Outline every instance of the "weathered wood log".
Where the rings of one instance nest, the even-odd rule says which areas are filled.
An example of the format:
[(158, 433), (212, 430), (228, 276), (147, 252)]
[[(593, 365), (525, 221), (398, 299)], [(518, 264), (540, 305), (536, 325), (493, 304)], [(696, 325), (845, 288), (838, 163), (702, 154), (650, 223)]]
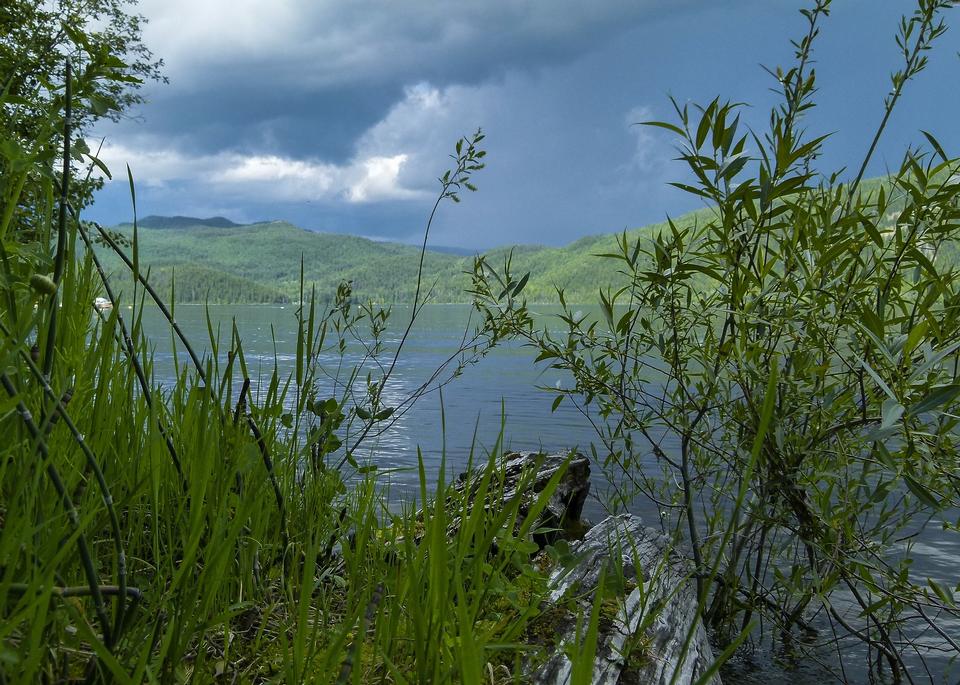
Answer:
[[(552, 590), (547, 604), (559, 605), (575, 600), (585, 616), (589, 616), (593, 601), (608, 601), (596, 595), (600, 575), (606, 571), (606, 585), (621, 572), (628, 592), (612, 601), (613, 610), (601, 623), (600, 639), (594, 661), (592, 682), (596, 685), (663, 684), (674, 682), (682, 685), (694, 682), (712, 665), (713, 656), (704, 627), (699, 620), (695, 590), (687, 578), (687, 566), (684, 560), (670, 551), (668, 541), (655, 530), (643, 526), (640, 519), (630, 514), (608, 518), (588, 531), (583, 539), (571, 545), (570, 550), (577, 560), (554, 571), (550, 580)], [(572, 662), (562, 646), (576, 640), (576, 618), (571, 612), (565, 625), (558, 626), (558, 649), (529, 676), (534, 685), (566, 685), (571, 682)], [(695, 620), (696, 625), (687, 652), (683, 655), (683, 645)], [(720, 679), (715, 676), (708, 682), (719, 685)], [(635, 639), (641, 630), (643, 639)]]
[[(546, 454), (535, 452), (512, 452), (504, 455), (503, 460), (498, 466), (496, 487), (491, 489), (485, 507), (489, 509), (497, 509), (516, 498), (520, 498), (517, 525), (522, 524), (539, 495), (558, 471), (566, 465), (560, 480), (532, 529), (558, 529), (559, 533), (542, 533), (534, 536), (541, 547), (561, 537), (580, 537), (583, 531), (582, 511), (590, 489), (590, 469), (589, 460), (581, 454)], [(459, 475), (454, 486), (459, 492), (465, 492), (471, 501), (484, 471), (475, 470)], [(449, 532), (453, 535), (460, 522), (455, 520)]]
[[(584, 616), (589, 616), (594, 601), (604, 601), (599, 642), (593, 668), (593, 682), (597, 685), (665, 684), (673, 681), (680, 685), (695, 682), (714, 662), (704, 626), (699, 621), (694, 584), (687, 579), (688, 566), (684, 559), (670, 550), (669, 540), (631, 515), (610, 517), (582, 534), (589, 524), (581, 520), (583, 507), (590, 488), (590, 466), (587, 457), (518, 452), (507, 454), (500, 465), (498, 495), (484, 506), (497, 509), (505, 502), (521, 497), (519, 523), (557, 470), (570, 461), (536, 526), (559, 529), (561, 533), (537, 541), (542, 545), (554, 543), (561, 537), (572, 541), (568, 556), (574, 562), (556, 567), (549, 580), (552, 591), (542, 610), (553, 617), (555, 649), (546, 661), (529, 674), (530, 682), (540, 685), (565, 685), (570, 682), (572, 664), (563, 647), (576, 639), (576, 613), (560, 609), (575, 602)], [(623, 581), (617, 597), (595, 597), (601, 573), (616, 567), (617, 582)], [(476, 471), (460, 475), (455, 487), (470, 496), (483, 471)], [(696, 625), (685, 655), (682, 648), (695, 621)], [(605, 586), (610, 589), (614, 577), (608, 575)], [(719, 685), (721, 679), (714, 677), (708, 682)]]
[[(566, 539), (568, 548), (549, 576), (550, 594), (541, 606), (542, 627), (549, 633), (532, 638), (530, 644), (549, 651), (545, 661), (539, 659), (529, 665), (523, 681), (538, 685), (570, 685), (573, 665), (566, 647), (576, 642), (578, 614), (589, 618), (594, 602), (601, 602), (600, 633), (592, 670), (593, 685), (689, 685), (697, 681), (713, 663), (713, 653), (699, 617), (694, 584), (688, 580), (688, 563), (670, 549), (669, 540), (631, 514), (609, 517), (592, 528), (581, 517), (590, 486), (590, 464), (582, 454), (506, 453), (498, 465), (483, 506), (492, 512), (520, 498), (516, 526), (520, 526), (550, 479), (566, 465), (559, 482), (531, 530), (554, 529), (534, 536), (541, 548)], [(478, 469), (460, 475), (453, 486), (472, 504), (485, 471)], [(605, 595), (597, 597), (598, 579), (605, 572)], [(461, 523), (455, 517), (446, 530), (454, 537)], [(686, 652), (683, 647), (692, 625), (693, 634)], [(720, 678), (714, 675), (707, 684), (720, 685)]]

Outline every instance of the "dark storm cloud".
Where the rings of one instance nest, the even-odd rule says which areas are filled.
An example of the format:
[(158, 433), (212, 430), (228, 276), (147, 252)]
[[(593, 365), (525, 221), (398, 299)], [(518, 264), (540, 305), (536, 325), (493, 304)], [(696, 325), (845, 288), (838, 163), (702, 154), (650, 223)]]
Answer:
[(455, 83), (478, 83), (512, 70), (569, 62), (638, 24), (658, 18), (669, 8), (674, 14), (692, 2), (671, 0), (609, 0), (587, 3), (574, 0), (543, 2), (492, 0), (483, 3), (356, 0), (350, 2), (242, 1), (148, 0), (140, 5), (149, 20), (146, 37), (153, 50), (166, 60), (170, 85), (149, 87), (150, 106), (141, 111), (151, 133), (187, 141), (196, 152), (250, 148), (272, 152), (291, 151), (342, 161), (350, 155), (352, 142), (402, 96), (404, 87), (424, 81), (440, 86)]
[[(703, 103), (718, 94), (757, 105), (744, 111), (745, 122), (762, 129), (773, 83), (758, 64), (788, 64), (793, 55), (787, 39), (804, 28), (792, 4), (744, 0), (729, 3), (599, 2), (390, 3), (364, 0), (348, 3), (232, 2), (232, 19), (224, 20), (225, 2), (149, 1), (142, 8), (151, 20), (153, 48), (168, 59), (172, 85), (153, 89), (141, 122), (125, 122), (109, 131), (107, 158), (114, 164), (131, 163), (150, 213), (225, 215), (241, 220), (283, 217), (310, 228), (411, 240), (417, 236), (455, 138), (480, 126), (488, 133), (489, 167), (477, 180), (482, 192), (440, 215), (435, 234), (437, 243), (481, 247), (514, 242), (565, 243), (584, 235), (639, 225), (697, 206), (695, 201), (665, 186), (680, 174), (668, 135), (630, 125), (640, 119), (672, 117), (666, 94)], [(897, 56), (892, 37), (903, 3), (896, 0), (847, 0), (826, 21), (816, 55), (824, 103), (808, 117), (812, 132), (837, 132), (823, 163), (829, 171), (846, 165), (868, 146)], [(938, 130), (950, 150), (960, 144), (952, 114), (960, 104), (957, 90), (942, 85), (956, 82), (958, 34), (954, 29), (911, 89), (901, 112), (895, 115), (871, 172), (895, 165), (920, 128)], [(123, 190), (115, 183), (103, 194), (94, 212), (107, 221), (127, 217)]]
[(267, 3), (257, 0), (147, 0), (141, 7), (151, 21), (146, 37), (167, 59), (171, 76), (185, 88), (203, 88), (212, 69), (220, 80), (267, 79), (274, 86), (293, 88), (314, 88), (342, 84), (376, 86), (413, 80), (479, 80), (496, 70), (520, 64), (528, 66), (571, 58), (616, 34), (667, 12), (673, 15), (696, 2), (689, 0), (549, 0), (488, 0), (470, 3), (447, 0), (351, 0), (347, 2), (277, 0)]
[(175, 86), (152, 88), (149, 104), (140, 110), (140, 120), (126, 123), (115, 130), (115, 134), (126, 135), (147, 132), (158, 137), (167, 137), (189, 143), (195, 153), (208, 153), (226, 149), (248, 149), (274, 153), (287, 151), (299, 154), (312, 154), (339, 160), (349, 157), (355, 139), (380, 119), (393, 103), (403, 96), (403, 87), (373, 89), (339, 86), (313, 92), (302, 90), (281, 91), (263, 84), (212, 81), (205, 91), (178, 92)]

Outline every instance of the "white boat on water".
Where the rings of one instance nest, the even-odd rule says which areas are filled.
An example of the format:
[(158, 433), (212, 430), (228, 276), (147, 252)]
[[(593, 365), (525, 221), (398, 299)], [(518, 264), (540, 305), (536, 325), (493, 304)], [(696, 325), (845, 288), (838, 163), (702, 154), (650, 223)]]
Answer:
[(102, 297), (97, 297), (94, 301), (93, 306), (99, 311), (113, 308), (113, 303), (109, 299)]

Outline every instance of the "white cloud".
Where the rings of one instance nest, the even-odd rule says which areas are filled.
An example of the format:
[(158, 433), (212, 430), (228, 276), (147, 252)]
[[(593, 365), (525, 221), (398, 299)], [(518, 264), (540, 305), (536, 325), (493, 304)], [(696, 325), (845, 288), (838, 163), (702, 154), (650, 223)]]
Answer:
[(343, 175), (343, 170), (329, 164), (285, 158), (274, 155), (262, 155), (244, 156), (232, 154), (221, 155), (211, 179), (212, 184), (225, 188), (233, 188), (239, 191), (263, 189), (265, 197), (281, 200), (315, 200), (330, 196), (338, 190), (338, 181)]
[(224, 151), (208, 154), (191, 154), (182, 143), (161, 143), (149, 136), (138, 136), (106, 144), (100, 156), (114, 173), (130, 164), (136, 183), (151, 187), (162, 187), (179, 181), (208, 187), (222, 193), (256, 198), (262, 201), (345, 201), (351, 203), (367, 203), (420, 198), (433, 192), (436, 178), (458, 138), (472, 131), (490, 112), (503, 95), (498, 86), (452, 86), (441, 90), (427, 83), (420, 83), (406, 89), (404, 98), (391, 107), (382, 119), (357, 139), (352, 157), (343, 163), (281, 155)]
[(356, 154), (363, 158), (403, 155), (404, 163), (397, 173), (398, 182), (405, 187), (418, 189), (426, 193), (436, 190), (436, 180), (450, 162), (449, 156), (459, 138), (473, 133), (480, 125), (489, 123), (496, 126), (499, 111), (507, 94), (502, 84), (484, 84), (475, 86), (453, 85), (440, 89), (424, 81), (405, 89), (404, 97), (390, 108), (383, 118), (360, 136), (355, 144)]
[(357, 167), (362, 173), (359, 178), (350, 184), (346, 194), (347, 199), (352, 202), (365, 202), (374, 199), (396, 199), (416, 197), (420, 194), (415, 191), (402, 188), (398, 183), (400, 171), (409, 157), (405, 154), (399, 154), (389, 157), (377, 156), (364, 159)]
[(193, 156), (173, 148), (159, 149), (150, 144), (151, 140), (142, 138), (130, 144), (106, 144), (100, 156), (117, 178), (117, 171), (129, 164), (136, 183), (151, 188), (162, 188), (178, 182), (188, 183), (195, 188), (204, 186), (224, 195), (238, 197), (254, 197), (261, 201), (346, 201), (352, 203), (368, 203), (420, 197), (419, 191), (402, 187), (399, 183), (400, 173), (407, 160), (407, 155), (358, 157), (343, 165), (271, 155), (248, 155), (232, 152)]

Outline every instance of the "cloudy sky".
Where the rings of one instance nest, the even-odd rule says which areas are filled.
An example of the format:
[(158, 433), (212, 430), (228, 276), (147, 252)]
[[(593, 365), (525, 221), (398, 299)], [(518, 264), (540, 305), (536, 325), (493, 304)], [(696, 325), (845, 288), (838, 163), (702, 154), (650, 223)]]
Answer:
[[(165, 63), (170, 85), (151, 84), (145, 91), (149, 101), (124, 121), (97, 129), (106, 140), (102, 157), (117, 173), (87, 216), (111, 224), (129, 220), (131, 212), (123, 169), (129, 163), (136, 180), (139, 214), (224, 215), (239, 222), (284, 218), (308, 229), (416, 242), (457, 139), (481, 126), (487, 135), (488, 167), (475, 179), (481, 191), (441, 211), (431, 243), (479, 249), (510, 243), (566, 244), (582, 236), (638, 226), (699, 206), (695, 200), (665, 185), (683, 175), (668, 132), (632, 125), (646, 119), (671, 119), (670, 95), (682, 102), (707, 102), (715, 96), (751, 104), (744, 115), (750, 125), (763, 127), (774, 82), (762, 67), (790, 64), (790, 41), (805, 29), (794, 0), (490, 0), (479, 2), (431, 0), (142, 0), (138, 10), (149, 19), (144, 40)], [(899, 14), (916, 6), (912, 0), (838, 0), (823, 29), (816, 53), (821, 105), (806, 120), (811, 133), (832, 133), (822, 170), (855, 167), (873, 135), (899, 54), (893, 39)], [(960, 24), (943, 37), (925, 72), (910, 86), (870, 170), (875, 175), (897, 164), (908, 145), (922, 142), (921, 129), (934, 131), (948, 150), (960, 154)], [(960, 23), (960, 9), (946, 18)]]

